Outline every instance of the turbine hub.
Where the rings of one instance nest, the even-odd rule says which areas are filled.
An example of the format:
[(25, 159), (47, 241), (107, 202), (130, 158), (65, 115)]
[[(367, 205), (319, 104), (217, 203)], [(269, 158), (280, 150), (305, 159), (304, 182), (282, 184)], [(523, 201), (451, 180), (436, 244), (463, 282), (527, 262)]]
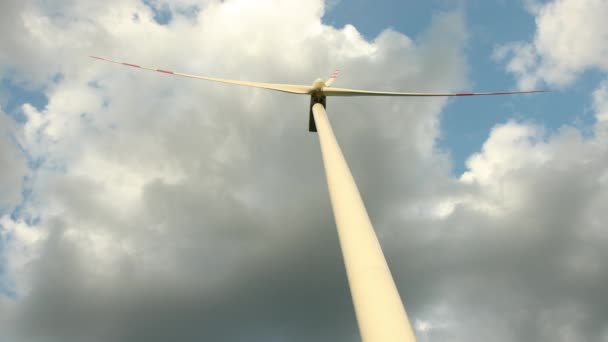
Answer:
[(312, 86), (314, 90), (322, 90), (325, 86), (325, 81), (319, 78), (318, 79), (314, 81)]

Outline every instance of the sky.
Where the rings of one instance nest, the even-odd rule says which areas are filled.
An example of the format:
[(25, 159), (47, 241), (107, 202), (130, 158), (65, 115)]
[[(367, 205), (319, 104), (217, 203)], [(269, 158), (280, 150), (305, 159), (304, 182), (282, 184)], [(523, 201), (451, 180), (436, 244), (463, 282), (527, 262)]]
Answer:
[(147, 72), (89, 59), (95, 55), (195, 74), (264, 82), (308, 84), (341, 69), (334, 86), (393, 91), (481, 91), (546, 89), (552, 92), (532, 95), (470, 98), (329, 98), (327, 113), (363, 197), (419, 341), (608, 341), (608, 303), (605, 286), (608, 281), (608, 229), (608, 28), (604, 23), (608, 0), (432, 1), (425, 2), (338, 0), (193, 0), (23, 1), (9, 0), (0, 2), (0, 278), (0, 342), (105, 341), (353, 341), (359, 338), (327, 191), (317, 136), (308, 132), (308, 98)]

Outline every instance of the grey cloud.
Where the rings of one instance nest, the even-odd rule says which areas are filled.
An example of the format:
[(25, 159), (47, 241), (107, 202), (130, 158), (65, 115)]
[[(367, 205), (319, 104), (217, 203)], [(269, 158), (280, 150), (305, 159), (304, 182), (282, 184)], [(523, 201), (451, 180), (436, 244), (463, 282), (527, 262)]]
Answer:
[[(541, 151), (547, 159), (539, 164), (527, 163), (503, 175), (491, 179), (492, 184), (505, 183), (505, 197), (510, 196), (508, 187), (525, 190), (525, 197), (502, 215), (489, 215), (467, 203), (460, 204), (448, 218), (436, 223), (418, 225), (422, 229), (440, 230), (436, 237), (425, 242), (410, 236), (421, 233), (410, 230), (399, 239), (392, 237), (386, 249), (409, 248), (413, 250), (405, 256), (417, 259), (419, 265), (402, 267), (403, 276), (414, 273), (426, 278), (426, 286), (431, 286), (434, 299), (422, 304), (421, 317), (434, 317), (437, 324), (447, 321), (453, 325), (428, 332), (429, 339), (478, 340), (493, 336), (495, 340), (602, 340), (606, 329), (606, 305), (601, 284), (606, 280), (608, 269), (600, 263), (606, 256), (605, 247), (608, 237), (600, 222), (605, 222), (606, 216), (603, 210), (606, 194), (605, 181), (600, 181), (608, 168), (605, 148), (599, 139), (584, 140), (574, 128), (567, 128), (544, 143), (535, 133), (526, 137), (538, 142), (511, 157), (517, 159), (524, 159)], [(416, 298), (415, 292), (405, 289), (405, 298)], [(489, 192), (489, 185), (481, 185), (481, 194)], [(517, 137), (513, 137), (511, 148), (517, 147)], [(496, 129), (505, 129), (514, 123)], [(579, 153), (568, 153), (570, 149)], [(502, 203), (510, 203), (506, 198)]]
[[(235, 340), (352, 341), (358, 336), (335, 231), (316, 136), (307, 132), (307, 99), (168, 77), (70, 57), (56, 68), (66, 73), (64, 79), (47, 89), (49, 104), (40, 114), (43, 147), (27, 139), (27, 147), (43, 153), (58, 168), (44, 167), (39, 171), (31, 209), (45, 215), (38, 228), (48, 230), (49, 237), (28, 269), (31, 289), (10, 305), (0, 302), (2, 337), (17, 341), (88, 341)], [(468, 166), (477, 181), (466, 183), (449, 176), (449, 160), (434, 147), (443, 100), (331, 99), (327, 111), (359, 185), (412, 319), (429, 321), (430, 329), (418, 332), (421, 341), (558, 340), (565, 334), (599, 341), (606, 328), (601, 286), (608, 272), (597, 260), (604, 259), (605, 231), (596, 222), (605, 222), (606, 151), (599, 138), (585, 140), (570, 130), (550, 137), (534, 136), (536, 144), (518, 146), (508, 126), (496, 128), (479, 155), (492, 163)], [(76, 6), (66, 10), (73, 17), (85, 17), (96, 30), (75, 31), (50, 25), (70, 38), (87, 38), (89, 46), (71, 47), (84, 56), (93, 47), (129, 60), (192, 72), (236, 78), (276, 82), (302, 82), (341, 68), (339, 84), (352, 87), (415, 90), (456, 90), (466, 86), (466, 63), (461, 52), (466, 43), (466, 27), (461, 13), (438, 15), (426, 33), (413, 39), (389, 30), (368, 43), (351, 27), (339, 29), (321, 25), (322, 3), (296, 2), (206, 3), (196, 19), (175, 17), (168, 27), (160, 29), (144, 11), (137, 24), (127, 14), (143, 6), (136, 3), (114, 4), (95, 14)], [(515, 204), (495, 192), (502, 181), (520, 198)], [(438, 204), (454, 201), (453, 212), (440, 218), (433, 211)], [(505, 207), (501, 216), (482, 210), (485, 204)], [(542, 164), (534, 162), (541, 151), (548, 158)], [(510, 163), (500, 164), (502, 155), (514, 156)], [(482, 182), (484, 169), (494, 176)], [(116, 13), (112, 22), (105, 14)], [(247, 13), (238, 4), (249, 6)]]

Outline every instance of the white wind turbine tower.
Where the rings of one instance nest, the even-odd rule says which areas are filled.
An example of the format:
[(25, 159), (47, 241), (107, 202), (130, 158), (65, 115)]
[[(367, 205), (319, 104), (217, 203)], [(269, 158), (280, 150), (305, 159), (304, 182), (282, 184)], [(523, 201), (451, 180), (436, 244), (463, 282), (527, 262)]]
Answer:
[(372, 91), (330, 87), (338, 74), (337, 69), (326, 82), (319, 78), (311, 85), (278, 84), (230, 80), (218, 78), (193, 75), (90, 56), (96, 59), (128, 66), (167, 74), (265, 89), (310, 96), (309, 131), (318, 132), (330, 196), (341, 248), (360, 334), (363, 342), (415, 342), (416, 340), (406, 312), (355, 182), (335, 137), (325, 110), (327, 96), (395, 96), (418, 97), (495, 95), (537, 93), (542, 91), (492, 92), (470, 93), (419, 93)]

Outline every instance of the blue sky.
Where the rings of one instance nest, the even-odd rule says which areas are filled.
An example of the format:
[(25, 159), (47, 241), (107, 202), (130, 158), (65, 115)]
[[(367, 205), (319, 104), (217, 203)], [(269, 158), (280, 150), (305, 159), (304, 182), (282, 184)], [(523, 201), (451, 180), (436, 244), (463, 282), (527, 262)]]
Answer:
[(608, 160), (608, 30), (605, 24), (606, 0), (497, 1), (199, 0), (18, 1), (7, 0), (0, 8), (0, 147), (0, 341), (101, 341), (232, 340), (350, 341), (359, 337), (331, 211), (317, 136), (308, 132), (308, 98), (163, 75), (89, 59), (94, 55), (195, 74), (265, 82), (306, 83), (339, 67), (341, 73), (334, 86), (402, 91), (481, 91), (547, 89), (545, 94), (442, 99), (378, 98), (331, 98), (328, 104), (329, 118), (363, 197), (419, 341), (608, 341), (605, 284), (607, 280)]
[[(387, 0), (379, 2), (359, 1), (338, 1), (323, 18), (326, 23), (340, 27), (347, 24), (355, 25), (366, 38), (373, 39), (382, 31), (388, 27), (416, 38), (430, 22), (433, 16), (442, 11), (462, 11), (467, 19), (469, 37), (466, 52), (470, 89), (477, 91), (512, 90), (517, 86), (514, 77), (505, 72), (503, 64), (492, 58), (495, 48), (513, 41), (524, 41), (533, 39), (535, 26), (534, 16), (526, 10), (522, 3), (503, 1), (467, 1), (461, 2), (439, 1), (409, 2)], [(511, 120), (523, 121), (545, 126), (549, 133), (564, 125), (576, 125), (587, 131), (595, 121), (589, 107), (590, 94), (602, 78), (602, 73), (590, 70), (578, 81), (576, 87), (565, 89), (540, 84), (538, 89), (551, 90), (549, 94), (519, 97), (466, 98), (454, 100), (442, 113), (441, 126), (442, 130), (438, 146), (452, 156), (454, 174), (458, 175), (465, 171), (465, 162), (470, 155), (479, 150), (494, 125)]]

